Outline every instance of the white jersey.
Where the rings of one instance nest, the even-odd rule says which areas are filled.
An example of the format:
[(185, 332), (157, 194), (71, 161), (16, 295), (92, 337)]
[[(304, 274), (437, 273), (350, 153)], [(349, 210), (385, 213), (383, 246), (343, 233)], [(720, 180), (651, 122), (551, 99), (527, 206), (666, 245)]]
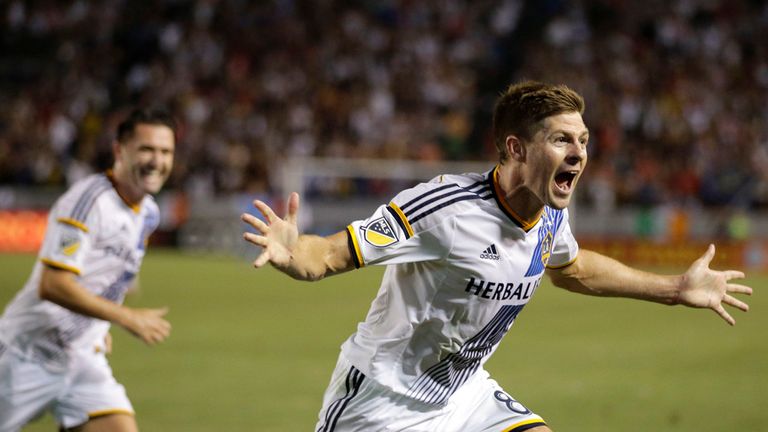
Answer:
[(387, 265), (380, 289), (364, 321), (342, 347), (343, 355), (366, 376), (399, 393), (429, 404), (441, 405), (483, 366), (541, 283), (545, 268), (564, 267), (576, 259), (578, 246), (569, 228), (567, 211), (545, 207), (537, 220), (525, 221), (517, 216), (501, 197), (496, 168), (484, 174), (444, 175), (399, 193), (388, 205), (383, 205), (368, 219), (354, 222), (347, 227), (351, 249), (356, 266)]
[(62, 370), (67, 367), (71, 350), (103, 348), (103, 340), (111, 323), (76, 313), (39, 297), (38, 289), (44, 264), (76, 273), (79, 283), (92, 293), (117, 303), (122, 303), (126, 292), (135, 279), (145, 252), (146, 240), (159, 224), (159, 210), (153, 198), (146, 195), (138, 205), (130, 205), (119, 196), (108, 174), (95, 174), (77, 182), (55, 203), (50, 212), (45, 237), (31, 275), (24, 287), (11, 302), (0, 319), (0, 350), (9, 349), (26, 358), (41, 362), (50, 370)]

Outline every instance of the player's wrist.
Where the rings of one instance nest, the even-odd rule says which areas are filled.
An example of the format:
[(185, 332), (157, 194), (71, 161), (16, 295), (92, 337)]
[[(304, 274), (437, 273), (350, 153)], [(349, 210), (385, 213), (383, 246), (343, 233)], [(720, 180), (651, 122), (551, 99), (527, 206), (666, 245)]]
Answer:
[(115, 317), (112, 322), (132, 332), (133, 324), (135, 321), (133, 310), (125, 306), (120, 305), (116, 305), (116, 312)]
[(672, 305), (677, 305), (681, 304), (681, 296), (687, 283), (687, 278), (685, 274), (680, 275), (673, 277), (673, 289), (669, 299), (668, 298), (667, 304)]

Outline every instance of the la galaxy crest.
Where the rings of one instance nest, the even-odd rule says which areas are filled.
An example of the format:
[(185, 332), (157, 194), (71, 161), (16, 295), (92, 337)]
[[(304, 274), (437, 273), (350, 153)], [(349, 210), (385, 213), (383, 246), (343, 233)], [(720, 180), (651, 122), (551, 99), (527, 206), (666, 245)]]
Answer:
[(546, 230), (546, 234), (544, 236), (542, 240), (541, 247), (541, 257), (542, 263), (545, 267), (549, 260), (551, 252), (553, 236), (551, 230)]
[(365, 226), (361, 228), (364, 234), (363, 237), (368, 243), (376, 247), (384, 247), (392, 245), (398, 241), (397, 235), (387, 220), (383, 216), (370, 222)]

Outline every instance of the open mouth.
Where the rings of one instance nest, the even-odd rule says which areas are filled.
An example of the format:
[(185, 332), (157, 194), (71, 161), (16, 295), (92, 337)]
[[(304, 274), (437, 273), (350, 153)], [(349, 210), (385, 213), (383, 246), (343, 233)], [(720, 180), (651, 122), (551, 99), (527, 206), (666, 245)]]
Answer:
[(565, 171), (557, 174), (554, 179), (556, 187), (563, 192), (570, 192), (572, 189), (576, 178), (578, 174), (578, 171)]

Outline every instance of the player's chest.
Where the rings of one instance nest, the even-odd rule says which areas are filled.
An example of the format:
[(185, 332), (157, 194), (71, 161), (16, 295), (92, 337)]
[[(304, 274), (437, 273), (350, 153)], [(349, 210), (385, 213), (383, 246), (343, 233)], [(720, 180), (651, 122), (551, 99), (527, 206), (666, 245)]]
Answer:
[(109, 218), (105, 219), (93, 237), (92, 252), (94, 259), (121, 261), (129, 265), (138, 265), (144, 254), (146, 238), (143, 233), (144, 215), (131, 212), (113, 213)]
[(527, 232), (515, 227), (500, 227), (496, 225), (477, 225), (465, 228), (459, 232), (451, 253), (452, 262), (459, 269), (472, 275), (481, 276), (503, 280), (518, 280), (540, 277), (549, 261), (554, 241), (554, 232), (550, 225), (542, 223)]

